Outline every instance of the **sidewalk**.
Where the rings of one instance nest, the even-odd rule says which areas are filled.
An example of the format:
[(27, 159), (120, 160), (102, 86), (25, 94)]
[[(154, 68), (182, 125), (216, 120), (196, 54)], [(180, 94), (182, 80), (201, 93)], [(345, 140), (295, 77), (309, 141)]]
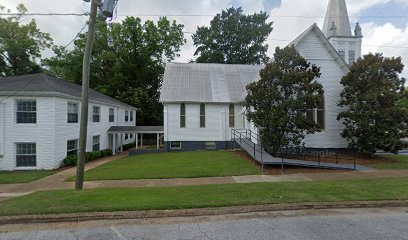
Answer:
[[(243, 176), (221, 177), (199, 178), (154, 179), (132, 180), (113, 180), (91, 181), (84, 183), (84, 189), (105, 188), (136, 187), (154, 187), (177, 186), (209, 185), (214, 184), (252, 183), (267, 182), (293, 182), (310, 181), (333, 180), (382, 178), (389, 177), (408, 177), (408, 170), (381, 170), (376, 171), (369, 171), (365, 172), (357, 171), (347, 172), (303, 173), (283, 175), (265, 175)], [(33, 182), (25, 184), (12, 184), (0, 185), (0, 201), (15, 197), (26, 195), (34, 192), (41, 191), (67, 189), (74, 189), (75, 182), (63, 182), (68, 178), (75, 175), (77, 168), (71, 168)], [(127, 155), (127, 151), (118, 155), (105, 158), (104, 159), (86, 164), (85, 170), (89, 170), (110, 162), (121, 158)]]
[[(28, 194), (33, 192), (50, 190), (67, 189), (73, 189), (76, 183), (72, 182), (63, 182), (68, 178), (74, 176), (76, 173), (76, 166), (68, 169), (61, 171), (49, 176), (30, 183), (12, 184), (0, 184), (0, 202), (4, 198), (14, 197)], [(107, 157), (96, 161), (90, 162), (85, 165), (85, 171), (92, 169), (110, 162), (124, 157), (128, 155), (128, 152), (123, 152), (113, 156)], [(95, 184), (85, 182), (85, 188), (89, 188)]]

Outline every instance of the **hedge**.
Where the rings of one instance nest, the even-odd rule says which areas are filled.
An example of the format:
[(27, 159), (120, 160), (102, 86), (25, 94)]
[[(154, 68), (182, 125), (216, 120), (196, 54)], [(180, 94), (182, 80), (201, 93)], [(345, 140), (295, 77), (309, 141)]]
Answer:
[[(86, 158), (85, 162), (89, 162), (98, 159), (108, 156), (110, 156), (113, 154), (111, 149), (106, 149), (106, 150), (91, 152), (87, 152), (86, 154)], [(76, 166), (77, 164), (77, 159), (78, 157), (74, 155), (70, 156), (67, 156), (63, 161), (64, 165), (67, 166)]]
[(125, 151), (136, 147), (136, 143), (134, 142), (132, 143), (131, 143), (123, 145), (123, 150)]

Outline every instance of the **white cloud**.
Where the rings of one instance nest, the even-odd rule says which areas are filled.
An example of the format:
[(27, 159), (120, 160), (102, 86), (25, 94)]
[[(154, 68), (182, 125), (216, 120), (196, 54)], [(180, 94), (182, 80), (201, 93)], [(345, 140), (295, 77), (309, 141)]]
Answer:
[(388, 57), (396, 57), (401, 56), (405, 65), (405, 70), (403, 74), (404, 78), (408, 78), (408, 23), (404, 29), (400, 29), (389, 23), (383, 25), (379, 25), (373, 22), (372, 22), (362, 24), (363, 32), (364, 36), (363, 41), (363, 54), (366, 54), (370, 52), (375, 53), (379, 52)]
[[(317, 23), (321, 28), (324, 20), (321, 16), (324, 16), (328, 1), (304, 0), (282, 0), (282, 5), (278, 8), (272, 9), (270, 16), (274, 23), (274, 30), (271, 34), (269, 42), (270, 46), (269, 55), (273, 54), (274, 50), (276, 46), (285, 46), (312, 24)], [(402, 56), (406, 67), (403, 76), (408, 79), (408, 49), (405, 48), (379, 47), (376, 46), (408, 46), (408, 26), (404, 29), (400, 29), (390, 23), (384, 25), (380, 25), (373, 22), (364, 23), (364, 19), (361, 20), (364, 35), (363, 42), (363, 53), (374, 52), (382, 52), (386, 56)], [(391, 0), (347, 0), (349, 16), (358, 16), (364, 10), (379, 4), (384, 4), (393, 0)], [(408, 0), (394, 0), (401, 3), (408, 4)], [(301, 16), (304, 18), (292, 17), (279, 17), (282, 16)], [(276, 41), (278, 40), (286, 40), (284, 41)]]
[(242, 7), (245, 12), (250, 13), (258, 12), (264, 9), (264, 7), (263, 0), (241, 0), (240, 2)]
[[(281, 5), (270, 12), (270, 20), (274, 22), (274, 29), (269, 38), (270, 50), (268, 54), (272, 55), (276, 46), (285, 46), (313, 23), (323, 26), (323, 17), (329, 0), (282, 0)], [(231, 5), (232, 0), (151, 0), (147, 1), (119, 0), (118, 12), (121, 16), (116, 21), (123, 20), (123, 15), (152, 14), (190, 14), (215, 15)], [(402, 55), (408, 70), (408, 50), (400, 48), (385, 48), (371, 47), (366, 45), (408, 46), (408, 26), (404, 29), (400, 29), (391, 24), (380, 25), (373, 22), (364, 22), (364, 19), (360, 19), (364, 33), (364, 43), (363, 52), (366, 53), (371, 51), (375, 52), (379, 51), (388, 56), (397, 56)], [(72, 39), (85, 23), (87, 17), (36, 17), (39, 26), (42, 31), (50, 33), (54, 39), (55, 44), (65, 45)], [(89, 4), (79, 0), (71, 1), (53, 0), (1, 0), (1, 5), (14, 9), (18, 2), (25, 4), (30, 12), (84, 12), (89, 11)], [(408, 0), (347, 0), (348, 7), (350, 16), (357, 16), (364, 10), (380, 4), (384, 4), (394, 1), (400, 4), (408, 5)], [(203, 17), (173, 17), (178, 22), (184, 24), (186, 32), (195, 32), (197, 26), (208, 25), (212, 17), (201, 16)], [(187, 44), (182, 47), (181, 56), (177, 61), (184, 62), (193, 58), (194, 48), (190, 34), (186, 34)], [(263, 0), (240, 0), (242, 6), (246, 13), (252, 13), (263, 9)], [(303, 16), (301, 18), (287, 16)], [(157, 18), (148, 17), (156, 21)], [(404, 75), (407, 76), (407, 70)]]

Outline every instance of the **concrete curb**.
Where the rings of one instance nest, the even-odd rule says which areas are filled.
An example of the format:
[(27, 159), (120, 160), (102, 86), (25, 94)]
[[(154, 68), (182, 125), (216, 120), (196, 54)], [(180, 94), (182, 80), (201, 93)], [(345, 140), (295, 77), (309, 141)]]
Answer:
[(408, 200), (396, 200), (394, 201), (364, 201), (342, 202), (320, 203), (291, 203), (279, 204), (261, 205), (241, 206), (227, 207), (211, 208), (191, 209), (169, 210), (155, 210), (139, 211), (117, 212), (76, 213), (72, 214), (33, 215), (23, 216), (0, 217), (0, 225), (9, 224), (43, 223), (76, 222), (103, 220), (143, 219), (155, 218), (184, 217), (209, 216), (229, 214), (237, 214), (263, 212), (274, 211), (297, 210), (324, 209), (335, 209), (358, 208), (373, 208), (396, 207), (408, 207)]

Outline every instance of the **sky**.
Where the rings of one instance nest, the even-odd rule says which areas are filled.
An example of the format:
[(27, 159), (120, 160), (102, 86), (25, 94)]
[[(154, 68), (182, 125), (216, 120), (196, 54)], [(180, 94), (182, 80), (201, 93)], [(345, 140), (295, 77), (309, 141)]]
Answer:
[[(268, 39), (269, 49), (268, 55), (272, 56), (274, 50), (277, 46), (284, 47), (311, 25), (316, 22), (322, 28), (326, 8), (329, 0), (147, 0), (119, 0), (116, 21), (121, 21), (126, 15), (214, 15), (231, 6), (242, 7), (247, 14), (264, 11), (270, 15), (270, 21), (274, 21), (274, 29)], [(346, 0), (352, 29), (358, 21), (363, 29), (363, 55), (372, 52), (380, 52), (387, 56), (401, 56), (406, 66), (403, 77), (408, 78), (408, 0)], [(85, 24), (86, 17), (73, 17), (37, 16), (36, 19), (40, 29), (44, 32), (49, 32), (57, 45), (67, 45)], [(80, 0), (0, 0), (0, 4), (14, 10), (18, 3), (24, 3), (30, 12), (74, 12), (79, 13), (89, 11), (90, 4)], [(171, 17), (185, 26), (184, 32), (195, 32), (198, 26), (209, 25), (212, 16), (201, 16), (197, 17), (185, 16)], [(195, 49), (192, 43), (191, 34), (186, 33), (187, 44), (183, 46), (179, 57), (174, 61), (181, 62), (187, 62), (194, 58)], [(141, 17), (145, 19), (157, 20), (159, 17)], [(48, 51), (46, 55), (52, 54)]]

